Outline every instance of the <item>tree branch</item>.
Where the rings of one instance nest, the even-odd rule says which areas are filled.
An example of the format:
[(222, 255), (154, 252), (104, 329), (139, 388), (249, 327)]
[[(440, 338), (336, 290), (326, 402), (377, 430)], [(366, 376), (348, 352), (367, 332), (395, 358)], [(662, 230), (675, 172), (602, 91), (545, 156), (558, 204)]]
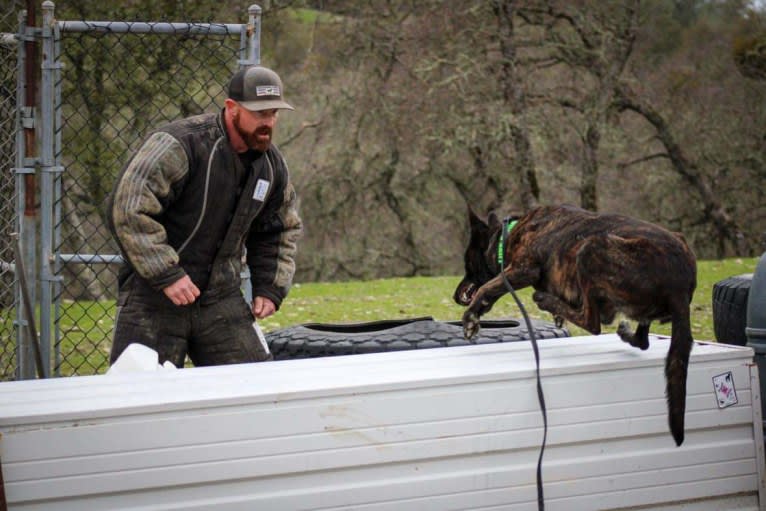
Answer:
[(322, 124), (322, 120), (312, 122), (303, 122), (300, 128), (296, 132), (292, 134), (284, 141), (279, 144), (282, 149), (300, 137), (307, 129), (312, 128), (317, 128)]

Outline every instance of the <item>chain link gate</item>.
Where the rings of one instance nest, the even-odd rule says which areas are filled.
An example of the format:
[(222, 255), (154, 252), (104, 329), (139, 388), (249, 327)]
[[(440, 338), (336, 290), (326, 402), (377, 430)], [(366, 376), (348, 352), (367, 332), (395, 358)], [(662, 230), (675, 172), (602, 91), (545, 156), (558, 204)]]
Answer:
[[(51, 374), (62, 376), (102, 373), (107, 369), (115, 311), (117, 263), (122, 262), (104, 220), (104, 203), (114, 179), (149, 131), (169, 121), (194, 114), (221, 109), (225, 95), (225, 85), (237, 66), (260, 63), (260, 6), (250, 5), (247, 24), (58, 21), (54, 16), (54, 3), (43, 2), (42, 29), (27, 28), (20, 31), (34, 34), (42, 40), (40, 104), (37, 126), (40, 138), (40, 158), (35, 162), (39, 183), (39, 240), (34, 240), (34, 233), (27, 233), (26, 246), (38, 246), (38, 265), (25, 268), (29, 282), (39, 282), (39, 308), (40, 342), (44, 360), (53, 364)], [(19, 367), (17, 378), (34, 378), (33, 367)], [(4, 343), (0, 348), (0, 363), (4, 363)]]

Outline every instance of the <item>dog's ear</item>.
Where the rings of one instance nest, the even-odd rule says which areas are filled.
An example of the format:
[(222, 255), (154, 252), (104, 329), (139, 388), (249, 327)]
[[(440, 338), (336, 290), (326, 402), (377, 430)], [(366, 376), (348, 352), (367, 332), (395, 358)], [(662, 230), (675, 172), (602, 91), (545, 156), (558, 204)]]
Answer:
[(470, 228), (472, 232), (478, 229), (485, 230), (487, 226), (486, 222), (474, 212), (473, 208), (468, 204), (468, 212)]
[(495, 212), (490, 212), (487, 219), (487, 225), (490, 231), (494, 231), (496, 229), (500, 228), (502, 223), (498, 216), (497, 216)]

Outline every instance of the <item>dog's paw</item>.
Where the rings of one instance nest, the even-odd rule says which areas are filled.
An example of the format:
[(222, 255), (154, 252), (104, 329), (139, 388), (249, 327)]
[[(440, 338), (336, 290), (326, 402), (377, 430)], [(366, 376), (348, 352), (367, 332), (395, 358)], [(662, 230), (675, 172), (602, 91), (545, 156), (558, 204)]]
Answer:
[(464, 315), (462, 321), (463, 327), (464, 337), (469, 340), (475, 336), (479, 332), (480, 328), (480, 321), (478, 315), (471, 311), (467, 311)]
[(641, 350), (645, 350), (649, 348), (648, 339), (638, 337), (634, 331), (630, 328), (630, 324), (626, 321), (620, 321), (617, 331), (618, 336), (625, 342), (634, 347), (640, 348)]
[(631, 329), (629, 322), (622, 320), (619, 324), (616, 332), (623, 341), (632, 345), (634, 341), (633, 339), (634, 335), (633, 331)]
[(563, 317), (559, 316), (555, 316), (554, 319), (554, 321), (556, 328), (562, 328), (565, 322), (565, 320)]
[(617, 333), (620, 337), (627, 336), (625, 335), (630, 336), (632, 335), (632, 331), (631, 331), (629, 322), (622, 320), (619, 324), (617, 329)]

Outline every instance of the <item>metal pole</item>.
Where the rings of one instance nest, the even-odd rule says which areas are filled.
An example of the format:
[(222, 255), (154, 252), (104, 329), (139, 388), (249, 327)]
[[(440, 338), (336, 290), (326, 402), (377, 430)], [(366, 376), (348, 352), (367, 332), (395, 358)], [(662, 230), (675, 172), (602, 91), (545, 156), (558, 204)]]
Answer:
[[(239, 63), (241, 67), (260, 64), (260, 48), (261, 18), (262, 10), (259, 5), (253, 4), (248, 9), (248, 22), (246, 30), (241, 32), (240, 56)], [(248, 304), (252, 302), (253, 298), (249, 267), (243, 263), (243, 268), (240, 275), (243, 295), (245, 300)]]
[[(25, 148), (24, 132), (22, 126), (21, 108), (16, 108), (15, 153), (14, 179), (16, 200), (14, 219), (15, 231), (21, 233), (22, 225), (21, 220), (24, 208), (24, 186), (23, 175)], [(16, 350), (16, 379), (20, 379), (22, 372), (21, 368), (24, 362), (22, 354), (25, 343), (25, 333), (23, 322), (24, 312), (21, 297), (21, 290), (18, 278), (14, 276), (15, 328)], [(25, 105), (25, 85), (24, 81), (25, 57), (25, 46), (22, 37), (25, 33), (25, 24), (26, 12), (21, 11), (18, 18), (18, 33), (19, 43), (17, 47), (17, 72), (16, 105)]]
[(28, 316), (26, 324), (34, 353), (35, 365), (39, 378), (46, 378), (46, 366), (43, 362), (35, 324), (35, 319), (33, 313), (34, 307), (30, 300), (28, 291), (29, 285), (25, 275), (25, 269), (21, 253), (21, 249), (17, 233), (12, 233), (11, 236), (14, 242), (15, 254), (16, 274), (21, 288), (21, 292), (25, 310)]
[(53, 190), (54, 174), (58, 169), (54, 164), (54, 76), (56, 68), (54, 44), (52, 26), (54, 22), (54, 2), (47, 0), (42, 5), (43, 16), (42, 31), (42, 43), (43, 51), (40, 98), (40, 125), (39, 129), (41, 146), (40, 157), (40, 253), (39, 264), (40, 286), (40, 341), (42, 357), (48, 367), (50, 359), (51, 343), (51, 316), (53, 304), (52, 283), (55, 278), (51, 270), (51, 263), (53, 255), (53, 220), (54, 194)]
[[(29, 27), (25, 21), (30, 18), (25, 10), (19, 13), (19, 34), (17, 80), (17, 105), (25, 105), (17, 110), (16, 121), (17, 125), (16, 136), (16, 166), (14, 170), (16, 178), (16, 223), (25, 260), (34, 264), (35, 256), (35, 211), (34, 206), (35, 184), (34, 175), (36, 162), (34, 150), (35, 139), (34, 135), (35, 117), (34, 98), (34, 85), (29, 85), (29, 79), (35, 80), (34, 67), (30, 68), (30, 47), (33, 55), (36, 47), (27, 43), (34, 40), (34, 27)], [(32, 342), (25, 327), (28, 316), (21, 294), (21, 287), (17, 277), (15, 285), (16, 321), (16, 361), (16, 379), (34, 379), (34, 364), (32, 354)], [(34, 286), (29, 292), (34, 298)], [(31, 315), (34, 318), (34, 310)]]
[[(38, 45), (34, 37), (25, 37), (24, 43), (26, 56), (25, 67), (25, 82), (26, 86), (25, 103), (25, 107), (34, 111), (36, 106), (37, 94), (37, 79)], [(34, 158), (36, 154), (35, 127), (32, 125), (24, 127), (26, 157)], [(36, 18), (34, 0), (27, 0), (26, 19), (26, 27), (33, 28), (36, 26)], [(25, 205), (25, 215), (35, 216), (35, 201), (34, 194), (27, 194)], [(35, 177), (33, 173), (25, 177), (27, 190), (35, 190)], [(24, 35), (29, 36), (26, 32)]]
[(261, 22), (262, 14), (262, 10), (260, 6), (255, 3), (248, 8), (248, 28), (247, 32), (249, 37), (248, 52), (247, 58), (252, 65), (259, 65), (261, 61), (260, 54)]
[(145, 34), (170, 34), (174, 35), (187, 34), (218, 35), (226, 35), (239, 33), (247, 27), (241, 24), (181, 23), (173, 23), (161, 22), (157, 23), (135, 22), (103, 21), (61, 21), (57, 23), (63, 32), (80, 32), (113, 34), (118, 33)]
[[(55, 177), (54, 190), (54, 209), (53, 220), (54, 224), (53, 243), (54, 252), (59, 252), (61, 245), (61, 212), (63, 179), (63, 168), (61, 163), (63, 126), (62, 119), (62, 94), (61, 85), (62, 81), (60, 60), (61, 52), (60, 44), (61, 34), (59, 24), (55, 23), (53, 27), (54, 31), (54, 60), (57, 64), (54, 73), (54, 108), (55, 112), (54, 137), (54, 163), (57, 168), (62, 169)], [(61, 357), (60, 352), (60, 343), (61, 335), (60, 331), (62, 280), (61, 276), (62, 262), (55, 258), (53, 262), (54, 266), (53, 271), (57, 277), (53, 283), (54, 295), (54, 327), (53, 340), (55, 356), (54, 361), (55, 375), (60, 376)]]

